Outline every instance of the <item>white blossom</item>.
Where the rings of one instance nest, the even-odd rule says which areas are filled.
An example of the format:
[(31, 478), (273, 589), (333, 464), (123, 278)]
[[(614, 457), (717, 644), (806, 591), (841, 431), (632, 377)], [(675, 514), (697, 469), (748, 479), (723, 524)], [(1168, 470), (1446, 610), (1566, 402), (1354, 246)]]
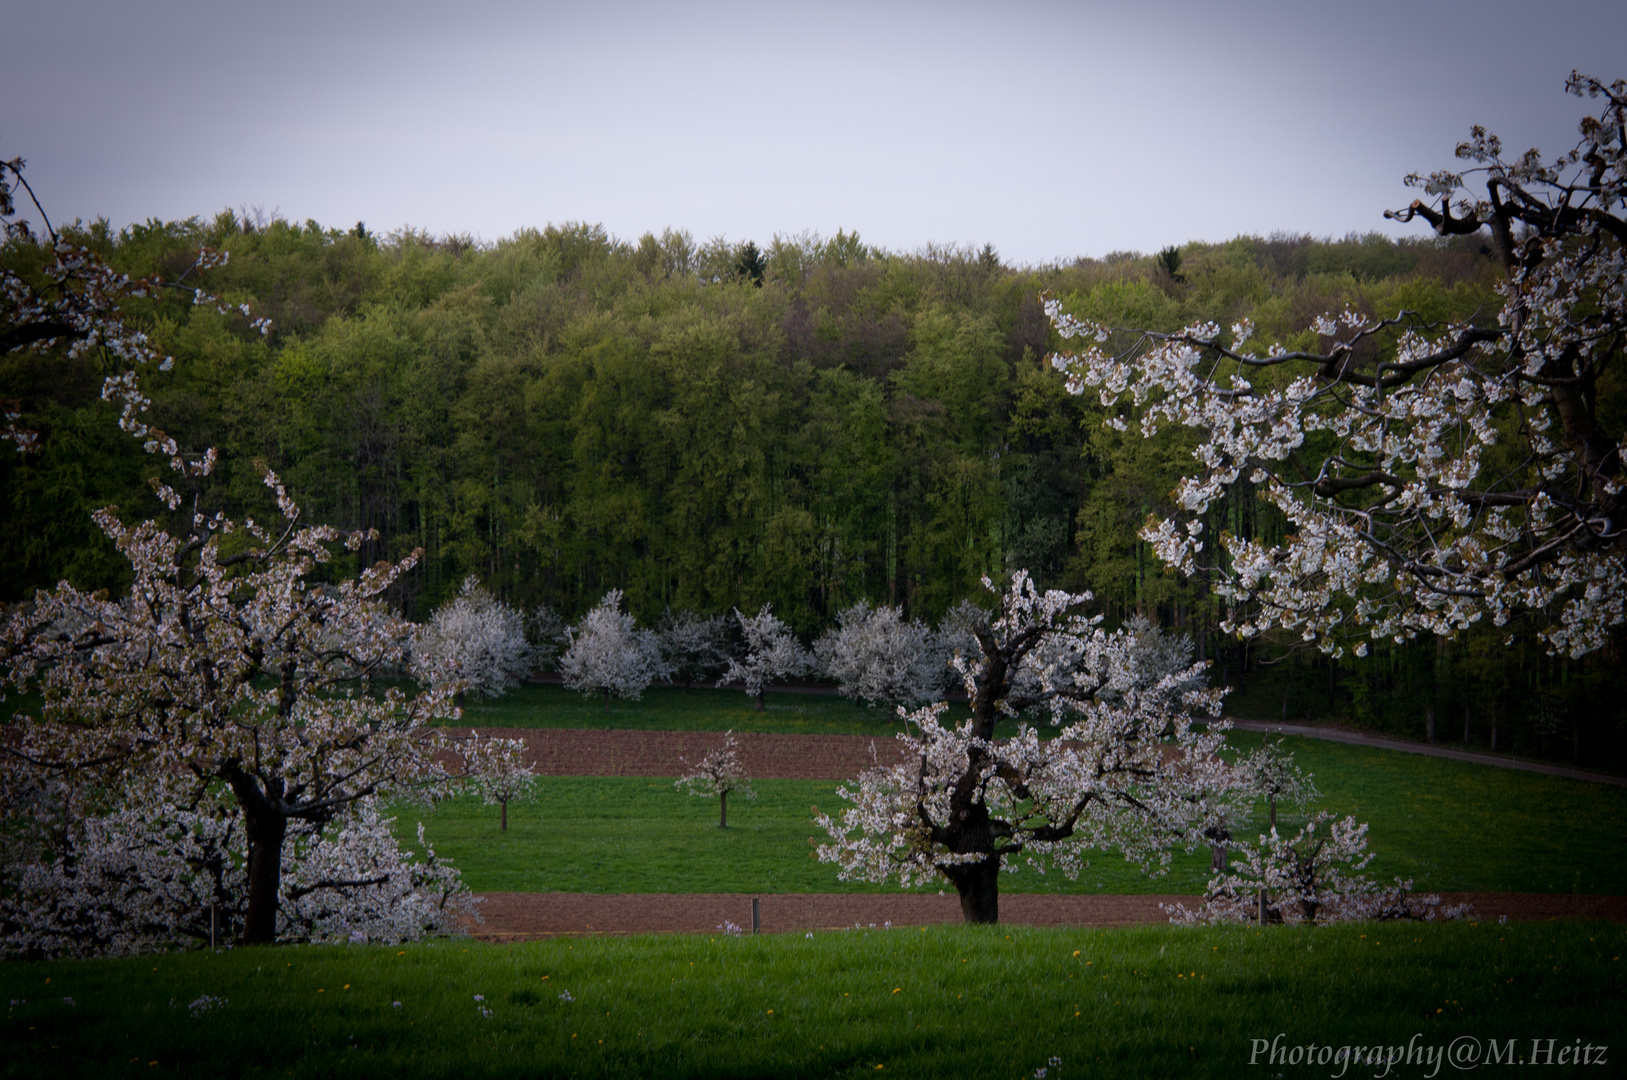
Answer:
[[(1600, 116), (1583, 121), (1581, 144), (1549, 165), (1533, 152), (1512, 163), (1501, 158), (1498, 140), (1478, 128), (1457, 154), (1476, 164), (1465, 172), (1407, 179), (1438, 201), (1387, 215), (1406, 222), (1421, 217), (1445, 236), (1490, 230), (1508, 276), (1498, 285), (1504, 305), (1494, 320), (1437, 326), (1406, 310), (1380, 320), (1348, 308), (1312, 322), (1328, 346), (1321, 352), (1251, 347), (1241, 325), (1228, 346), (1210, 323), (1167, 333), (1088, 326), (1048, 299), (1046, 309), (1060, 335), (1085, 347), (1051, 359), (1073, 393), (1097, 392), (1105, 407), (1129, 406), (1135, 428), (1148, 438), (1169, 423), (1198, 431), (1197, 470), (1178, 484), (1174, 519), (1151, 522), (1141, 534), (1161, 560), (1187, 574), (1203, 569), (1237, 612), (1224, 628), (1249, 637), (1274, 626), (1295, 631), (1336, 655), (1361, 637), (1406, 639), (1420, 632), (1450, 636), (1484, 618), (1502, 626), (1521, 607), (1547, 613), (1543, 633), (1553, 651), (1576, 656), (1602, 647), (1609, 629), (1627, 619), (1627, 488), (1618, 421), (1593, 406), (1595, 388), (1618, 375), (1627, 320), (1626, 155), (1620, 141), (1627, 112), (1627, 82), (1603, 83), (1574, 73), (1566, 89), (1607, 102)], [(1242, 475), (1287, 521), (1286, 539), (1273, 545), (1226, 534), (1206, 551), (1195, 527)], [(1485, 450), (1509, 439), (1519, 443), (1505, 465), (1488, 471)], [(1471, 176), (1486, 181), (1486, 198), (1451, 200)], [(1124, 430), (1117, 414), (1104, 422)]]
[(743, 634), (745, 650), (744, 656), (731, 657), (719, 684), (740, 683), (754, 699), (759, 710), (763, 710), (765, 686), (773, 682), (794, 678), (808, 671), (812, 663), (812, 657), (780, 619), (773, 615), (769, 605), (765, 604), (756, 616), (748, 617), (735, 608), (735, 616)]
[(918, 621), (905, 621), (899, 608), (885, 606), (873, 608), (864, 600), (839, 613), (837, 624), (814, 644), (814, 655), (824, 672), (837, 680), (842, 695), (871, 702), (922, 703), (941, 695), (948, 666), (930, 630)]
[(615, 697), (639, 699), (650, 683), (666, 677), (667, 667), (661, 656), (659, 638), (654, 632), (637, 628), (633, 616), (620, 610), (622, 595), (621, 590), (611, 590), (569, 633), (570, 644), (560, 663), (565, 686), (589, 696)]
[(523, 615), (490, 594), (472, 574), (464, 580), (459, 595), (438, 608), (412, 643), (412, 671), (421, 682), (458, 689), (478, 697), (498, 697), (529, 674), (531, 649), (526, 639)]
[(731, 729), (725, 735), (721, 744), (707, 752), (698, 762), (691, 763), (680, 756), (680, 761), (689, 770), (674, 783), (677, 788), (687, 788), (691, 795), (718, 798), (720, 809), (719, 828), (727, 828), (727, 802), (730, 794), (738, 794), (745, 799), (756, 799), (756, 794), (738, 754), (738, 741)]

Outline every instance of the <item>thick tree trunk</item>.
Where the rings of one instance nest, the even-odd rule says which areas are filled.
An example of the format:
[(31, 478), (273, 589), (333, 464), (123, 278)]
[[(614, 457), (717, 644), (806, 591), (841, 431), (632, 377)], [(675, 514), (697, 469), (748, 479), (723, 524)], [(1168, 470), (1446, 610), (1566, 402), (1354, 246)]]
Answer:
[(964, 920), (974, 924), (998, 924), (998, 894), (999, 860), (997, 856), (991, 855), (979, 862), (948, 867), (945, 872), (957, 889)]
[(507, 798), (500, 800), (500, 830), (506, 832), (507, 828)]
[(727, 829), (727, 790), (720, 791), (720, 821), (719, 828), (723, 829)]
[(1426, 739), (1429, 744), (1434, 744), (1436, 741), (1436, 733), (1435, 710), (1432, 703), (1426, 709)]
[(246, 830), (248, 845), (248, 897), (242, 942), (246, 944), (269, 944), (275, 942), (277, 913), (279, 904), (281, 855), (287, 828), (287, 818), (276, 812), (246, 810)]
[(765, 711), (765, 691), (760, 687), (756, 692), (754, 696), (755, 707), (756, 711)]

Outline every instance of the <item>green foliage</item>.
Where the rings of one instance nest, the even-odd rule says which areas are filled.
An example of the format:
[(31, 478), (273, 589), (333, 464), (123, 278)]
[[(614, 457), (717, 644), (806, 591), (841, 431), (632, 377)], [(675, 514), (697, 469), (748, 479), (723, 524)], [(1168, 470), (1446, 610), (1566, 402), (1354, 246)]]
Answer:
[[(102, 220), (66, 230), (129, 273), (186, 274), (201, 243), (231, 252), (200, 284), (275, 320), (270, 338), (169, 290), (127, 312), (178, 358), (172, 374), (146, 373), (155, 421), (192, 447), (219, 446), (224, 464), (206, 509), (265, 514), (257, 462), (279, 471), (312, 520), (380, 532), (335, 573), (423, 550), (394, 599), (422, 619), (470, 573), (522, 609), (545, 603), (574, 620), (614, 587), (645, 623), (670, 607), (720, 613), (768, 604), (806, 638), (859, 599), (902, 606), (908, 617), (931, 620), (979, 589), (978, 578), (1026, 566), (1043, 585), (1092, 590), (1112, 624), (1140, 611), (1187, 632), (1228, 683), (1269, 689), (1278, 677), (1260, 666), (1291, 642), (1234, 643), (1215, 629), (1224, 612), (1203, 583), (1168, 574), (1136, 534), (1150, 513), (1163, 513), (1191, 446), (1178, 430), (1148, 440), (1109, 431), (1097, 400), (1068, 396), (1044, 357), (1056, 345), (1038, 299), (1043, 291), (1102, 322), (1170, 329), (1197, 320), (1254, 319), (1260, 340), (1304, 344), (1310, 318), (1345, 305), (1443, 318), (1491, 312), (1495, 268), (1476, 238), (1398, 243), (1374, 235), (1333, 241), (1277, 235), (1103, 259), (1013, 270), (989, 247), (886, 253), (850, 234), (778, 236), (764, 249), (667, 230), (624, 244), (595, 224), (571, 223), (524, 230), (491, 245), (406, 231), (385, 236), (227, 211), (208, 221), (152, 222), (115, 232)], [(99, 385), (116, 363), (93, 352), (80, 362), (19, 352), (0, 357), (0, 399), (17, 400), (43, 440), (38, 456), (0, 456), (0, 491), (8, 521), (0, 546), (0, 603), (65, 578), (82, 586), (117, 586), (119, 569), (87, 513), (111, 502), (132, 519), (157, 511), (146, 486), (157, 466), (117, 431)], [(1510, 702), (1498, 731), (1536, 752), (1627, 758), (1620, 664), (1600, 656), (1569, 671), (1511, 680), (1511, 702), (1537, 701), (1556, 678), (1617, 689), (1581, 700), (1568, 688), (1562, 726), (1540, 738)], [(1317, 710), (1417, 732), (1419, 693), (1456, 712), (1471, 703), (1449, 687), (1481, 686), (1468, 644), (1422, 681), (1370, 665), (1342, 667)], [(1209, 522), (1215, 533), (1279, 537), (1286, 525), (1243, 484)], [(12, 242), (0, 260), (37, 278), (41, 249)], [(1600, 399), (1601, 414), (1627, 407), (1618, 387)], [(1489, 742), (1490, 716), (1470, 726)]]
[[(1549, 923), (1371, 927), (1092, 930), (949, 926), (734, 938), (723, 934), (559, 938), (509, 946), (447, 941), (404, 947), (261, 948), (120, 960), (4, 965), (6, 1075), (104, 1078), (164, 1074), (258, 1077), (763, 1076), (1022, 1076), (1119, 1076), (1250, 1075), (1251, 1039), (1284, 1034), (1284, 1045), (1424, 1045), (1442, 1050), (1457, 1037), (1514, 1039), (1525, 1056), (1535, 1035), (1617, 1047), (1627, 934), (1617, 925)], [(203, 994), (223, 1003), (193, 1011)]]

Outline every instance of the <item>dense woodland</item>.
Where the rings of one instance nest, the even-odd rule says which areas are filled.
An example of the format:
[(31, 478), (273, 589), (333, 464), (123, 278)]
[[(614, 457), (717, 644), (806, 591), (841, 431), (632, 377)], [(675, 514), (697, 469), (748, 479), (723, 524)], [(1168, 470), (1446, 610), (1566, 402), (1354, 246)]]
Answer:
[[(268, 336), (173, 289), (130, 316), (176, 359), (172, 373), (145, 372), (154, 421), (191, 449), (218, 446), (224, 462), (199, 507), (271, 515), (259, 469), (275, 469), (311, 520), (379, 532), (357, 557), (363, 564), (424, 550), (397, 596), (407, 614), (421, 620), (471, 573), (511, 603), (578, 617), (614, 587), (646, 623), (669, 609), (716, 613), (768, 604), (807, 638), (857, 600), (894, 604), (929, 623), (978, 589), (980, 576), (1028, 567), (1042, 585), (1091, 590), (1112, 624), (1139, 612), (1190, 634), (1220, 683), (1238, 687), (1232, 711), (1271, 719), (1338, 716), (1371, 727), (1439, 738), (1599, 764), (1627, 760), (1621, 643), (1579, 661), (1549, 658), (1524, 627), (1479, 627), (1454, 642), (1419, 641), (1336, 662), (1286, 641), (1236, 642), (1215, 629), (1224, 612), (1202, 582), (1167, 573), (1135, 534), (1165, 503), (1192, 445), (1178, 430), (1148, 440), (1107, 429), (1097, 400), (1068, 395), (1045, 357), (1058, 344), (1040, 306), (1043, 292), (1095, 321), (1156, 328), (1251, 318), (1263, 339), (1314, 346), (1313, 317), (1349, 305), (1369, 314), (1412, 310), (1430, 318), (1495, 318), (1497, 266), (1479, 237), (1395, 242), (1377, 235), (1328, 242), (1283, 235), (1029, 268), (1006, 267), (992, 248), (885, 253), (851, 236), (777, 238), (764, 249), (668, 232), (623, 243), (594, 225), (549, 226), (488, 245), (409, 232), (380, 236), (226, 212), (207, 222), (153, 223), (116, 233), (100, 222), (67, 231), (127, 273), (182, 279), (201, 245), (232, 255), (197, 283), (274, 321)], [(41, 435), (38, 453), (1, 458), (0, 601), (15, 602), (60, 579), (117, 588), (126, 569), (89, 517), (93, 508), (116, 503), (128, 519), (164, 512), (147, 488), (161, 466), (120, 430), (99, 392), (108, 361), (93, 350), (80, 359), (24, 350), (0, 356), (0, 392)], [(1283, 523), (1240, 483), (1214, 524), (1238, 534), (1280, 538)], [(44, 248), (13, 241), (0, 256), (26, 277), (49, 256)]]

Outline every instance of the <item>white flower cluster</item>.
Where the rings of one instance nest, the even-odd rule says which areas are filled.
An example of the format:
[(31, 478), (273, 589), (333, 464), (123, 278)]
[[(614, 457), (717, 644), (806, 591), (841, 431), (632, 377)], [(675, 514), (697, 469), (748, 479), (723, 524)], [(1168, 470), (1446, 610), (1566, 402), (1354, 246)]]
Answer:
[[(1549, 612), (1545, 635), (1553, 650), (1577, 656), (1603, 646), (1609, 629), (1627, 619), (1627, 481), (1621, 430), (1609, 430), (1593, 403), (1595, 390), (1621, 362), (1627, 326), (1627, 222), (1619, 215), (1627, 195), (1627, 169), (1620, 140), (1627, 109), (1625, 87), (1573, 76), (1571, 90), (1608, 99), (1604, 115), (1583, 124), (1583, 144), (1551, 167), (1500, 160), (1494, 138), (1460, 146), (1501, 197), (1453, 206), (1447, 184), (1438, 211), (1416, 202), (1396, 218), (1423, 217), (1445, 235), (1490, 228), (1504, 255), (1503, 308), (1496, 325), (1429, 325), (1411, 311), (1376, 320), (1348, 311), (1320, 318), (1313, 328), (1333, 343), (1321, 353), (1248, 346), (1249, 326), (1235, 326), (1229, 343), (1214, 324), (1194, 325), (1172, 334), (1115, 330), (1078, 321), (1048, 299), (1047, 311), (1062, 337), (1083, 343), (1079, 351), (1051, 358), (1074, 393), (1096, 390), (1104, 406), (1128, 405), (1144, 437), (1172, 424), (1200, 431), (1196, 472), (1179, 483), (1174, 518), (1150, 522), (1142, 534), (1162, 560), (1188, 574), (1204, 567), (1239, 612), (1228, 628), (1247, 636), (1281, 626), (1338, 655), (1352, 638), (1406, 640), (1420, 633), (1450, 635), (1485, 617), (1502, 626), (1520, 608)], [(1286, 540), (1276, 545), (1218, 532), (1217, 503), (1240, 480), (1253, 484), (1288, 523)]]
[[(0, 268), (0, 354), (26, 348), (46, 350), (66, 341), (70, 358), (97, 351), (112, 372), (103, 379), (102, 398), (121, 406), (120, 427), (143, 442), (147, 452), (168, 455), (172, 469), (186, 475), (206, 475), (215, 462), (212, 453), (192, 462), (183, 458), (172, 438), (142, 419), (151, 403), (141, 389), (138, 370), (150, 364), (165, 372), (171, 369), (174, 360), (157, 349), (145, 333), (125, 324), (125, 303), (150, 298), (167, 289), (191, 294), (193, 304), (208, 306), (226, 316), (242, 315), (261, 336), (269, 333), (270, 321), (255, 317), (247, 304), (233, 305), (185, 281), (187, 277), (227, 263), (227, 253), (202, 249), (189, 267), (173, 282), (156, 275), (137, 280), (113, 270), (96, 252), (60, 237), (48, 224), (52, 259), (41, 269), (46, 285), (38, 292), (12, 270)], [(0, 226), (6, 239), (25, 241), (32, 238), (25, 222), (16, 221), (12, 194), (18, 184), (25, 187), (22, 159), (0, 161)], [(22, 454), (38, 449), (39, 432), (21, 427), (22, 413), (10, 409), (0, 415), (0, 438), (9, 439)], [(180, 499), (168, 486), (155, 481), (155, 488), (174, 510)]]
[(748, 617), (735, 608), (735, 616), (741, 628), (745, 646), (745, 655), (730, 658), (719, 684), (740, 683), (756, 701), (759, 709), (763, 708), (763, 696), (766, 685), (803, 675), (813, 666), (813, 658), (782, 621), (772, 614), (770, 606), (765, 604), (756, 616)]
[(1232, 872), (1217, 876), (1210, 884), (1204, 905), (1192, 911), (1179, 904), (1168, 907), (1173, 922), (1208, 924), (1257, 921), (1263, 916), (1265, 922), (1320, 923), (1375, 920), (1461, 918), (1469, 912), (1467, 905), (1443, 906), (1439, 895), (1412, 893), (1412, 881), (1396, 879), (1392, 886), (1379, 885), (1363, 872), (1373, 856), (1367, 851), (1367, 824), (1358, 824), (1352, 816), (1334, 821), (1323, 811), (1306, 823), (1297, 834), (1282, 837), (1274, 827), (1255, 844), (1236, 843), (1232, 849), (1240, 855)]
[(950, 669), (937, 635), (918, 620), (906, 621), (898, 608), (884, 605), (875, 609), (864, 600), (839, 613), (837, 625), (816, 642), (813, 650), (819, 667), (837, 681), (842, 695), (871, 702), (922, 703), (941, 697)]
[(472, 574), (463, 581), (460, 594), (436, 610), (427, 626), (420, 631), (412, 645), (412, 671), (420, 681), (463, 691), (478, 697), (498, 697), (529, 674), (531, 649), (526, 639), (524, 616), (485, 590)]
[(639, 629), (633, 616), (621, 610), (622, 591), (613, 589), (568, 633), (570, 644), (560, 663), (564, 685), (585, 695), (639, 699), (650, 683), (667, 677), (668, 669), (661, 653), (659, 636), (652, 631)]
[(255, 522), (194, 515), (185, 534), (173, 535), (151, 521), (128, 528), (110, 510), (97, 513), (96, 521), (131, 565), (133, 582), (124, 597), (84, 593), (64, 583), (12, 612), (0, 633), (0, 685), (33, 696), (38, 704), (19, 713), (0, 755), (0, 792), (10, 812), (58, 777), (82, 790), (104, 792), (118, 811), (140, 777), (185, 777), (199, 799), (218, 788), (229, 790), (246, 847), (247, 883), (242, 938), (251, 942), (274, 940), (282, 897), (284, 851), (297, 833), (337, 822), (370, 796), (431, 790), (443, 777), (426, 724), (455, 713), (444, 690), (372, 692), (371, 676), (403, 661), (412, 625), (381, 612), (379, 598), (414, 560), (376, 566), (336, 585), (312, 585), (307, 577), (332, 559), (337, 543), (354, 551), (362, 537), (297, 524), (298, 509), (272, 473), (265, 477), (287, 521), (276, 536)]
[[(134, 779), (121, 790), (119, 806), (88, 812), (86, 798), (61, 779), (47, 780), (28, 800), (25, 814), (12, 798), (0, 898), (0, 956), (115, 956), (232, 942), (247, 909), (246, 832), (229, 792), (216, 785), (199, 796), (194, 785), (172, 777)], [(276, 938), (280, 941), (405, 941), (431, 933), (457, 932), (459, 917), (472, 910), (472, 898), (453, 867), (437, 858), (420, 833), (421, 859), (401, 850), (374, 797), (357, 800), (327, 824), (299, 823), (291, 832), (281, 877)]]

